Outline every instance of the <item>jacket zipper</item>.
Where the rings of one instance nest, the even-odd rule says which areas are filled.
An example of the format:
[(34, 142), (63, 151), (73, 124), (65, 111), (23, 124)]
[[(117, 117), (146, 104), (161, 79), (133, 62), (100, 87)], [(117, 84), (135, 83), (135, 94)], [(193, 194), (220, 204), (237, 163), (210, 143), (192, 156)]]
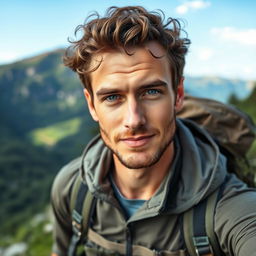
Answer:
[[(132, 239), (131, 228), (130, 230), (131, 223), (127, 224), (127, 226), (125, 230), (126, 242), (126, 252), (125, 256), (132, 256)], [(111, 200), (105, 200), (114, 207), (118, 209), (120, 211), (124, 218), (125, 219), (127, 220), (127, 217), (124, 211), (120, 206), (116, 204)]]
[(127, 226), (126, 231), (126, 256), (132, 256), (132, 236), (131, 231), (129, 227), (130, 226)]

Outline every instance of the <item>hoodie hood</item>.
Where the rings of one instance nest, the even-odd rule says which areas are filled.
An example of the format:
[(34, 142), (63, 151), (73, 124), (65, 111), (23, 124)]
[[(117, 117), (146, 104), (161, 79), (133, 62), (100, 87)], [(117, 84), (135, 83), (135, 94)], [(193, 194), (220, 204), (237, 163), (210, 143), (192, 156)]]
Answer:
[[(151, 216), (160, 211), (166, 211), (172, 214), (178, 214), (185, 211), (201, 201), (218, 188), (223, 182), (226, 175), (226, 159), (220, 152), (218, 146), (207, 132), (203, 130), (197, 125), (190, 121), (177, 119), (177, 131), (175, 137), (175, 141), (176, 153), (168, 175), (154, 195), (145, 205), (146, 215)], [(104, 200), (108, 200), (112, 193), (106, 193), (110, 188), (109, 180), (105, 178), (108, 172), (112, 167), (113, 162), (112, 153), (105, 145), (99, 134), (91, 142), (87, 147), (83, 155), (81, 171), (90, 191), (96, 196)], [(145, 210), (143, 214), (145, 218)]]
[(176, 181), (174, 176), (174, 174), (170, 180), (177, 186), (177, 190), (172, 190), (171, 186), (167, 185), (169, 202), (167, 207), (170, 212), (177, 214), (185, 211), (197, 204), (217, 189), (224, 181), (227, 174), (226, 167), (226, 158), (221, 154), (218, 146), (213, 139), (208, 133), (193, 122), (188, 120), (177, 120), (177, 140), (179, 144), (177, 146), (179, 150), (177, 157), (177, 162), (180, 161), (180, 165), (176, 164), (172, 172), (176, 172)]

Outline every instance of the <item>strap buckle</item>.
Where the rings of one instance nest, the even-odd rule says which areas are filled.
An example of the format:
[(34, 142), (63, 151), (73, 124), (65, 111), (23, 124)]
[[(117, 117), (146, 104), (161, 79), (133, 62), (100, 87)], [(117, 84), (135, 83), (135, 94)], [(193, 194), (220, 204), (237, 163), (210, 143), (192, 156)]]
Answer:
[(82, 219), (83, 219), (81, 215), (74, 209), (72, 213), (72, 227), (74, 228), (72, 228), (75, 235), (80, 238), (82, 233)]
[(210, 243), (209, 238), (206, 236), (196, 236), (198, 237), (193, 237), (193, 243), (196, 251), (196, 255), (199, 256), (207, 255), (211, 254), (214, 255), (213, 252), (212, 247)]

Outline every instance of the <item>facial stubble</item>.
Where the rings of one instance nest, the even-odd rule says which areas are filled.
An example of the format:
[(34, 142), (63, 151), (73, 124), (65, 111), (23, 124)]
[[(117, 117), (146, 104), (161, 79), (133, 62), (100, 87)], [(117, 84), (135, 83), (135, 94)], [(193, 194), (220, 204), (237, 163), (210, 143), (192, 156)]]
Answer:
[[(171, 129), (170, 139), (166, 141), (164, 145), (160, 146), (158, 150), (154, 153), (147, 162), (148, 163), (132, 163), (132, 159), (125, 159), (122, 155), (121, 153), (116, 150), (113, 149), (104, 138), (104, 136), (109, 139), (109, 136), (107, 132), (100, 126), (101, 137), (105, 144), (112, 152), (125, 167), (129, 169), (138, 169), (150, 167), (154, 165), (160, 160), (164, 153), (171, 144), (173, 143), (176, 130), (176, 115), (174, 111), (173, 117), (167, 126), (166, 130), (167, 132)], [(144, 131), (145, 129), (146, 131), (145, 127), (139, 127), (137, 132), (140, 130)], [(136, 152), (136, 150), (133, 151)]]

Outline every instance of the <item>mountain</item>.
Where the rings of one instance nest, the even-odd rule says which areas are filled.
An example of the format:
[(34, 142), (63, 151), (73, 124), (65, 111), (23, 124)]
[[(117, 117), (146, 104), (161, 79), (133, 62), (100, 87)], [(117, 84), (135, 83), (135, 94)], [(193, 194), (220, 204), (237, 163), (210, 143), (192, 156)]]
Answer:
[[(0, 191), (4, 191), (0, 196), (1, 205), (0, 212), (0, 248), (9, 235), (19, 235), (18, 227), (36, 213), (41, 212), (49, 201), (50, 188), (53, 178), (62, 166), (76, 156), (80, 154), (88, 141), (98, 130), (97, 125), (92, 121), (85, 103), (82, 87), (76, 75), (62, 64), (63, 50), (60, 49), (7, 65), (0, 66), (0, 130), (1, 134), (0, 141)], [(186, 77), (185, 84), (187, 92), (193, 95), (218, 99), (226, 102), (229, 98), (233, 99), (233, 104), (237, 104), (252, 92), (247, 81), (226, 79), (214, 77)], [(256, 116), (254, 104), (255, 92), (250, 103), (243, 103), (244, 110)]]
[[(82, 87), (76, 75), (62, 64), (63, 50), (58, 50), (11, 64), (0, 66), (0, 98), (1, 118), (5, 124), (15, 128), (15, 133), (22, 134), (37, 127), (41, 127), (77, 116), (83, 116), (88, 122), (88, 113), (84, 101)], [(186, 77), (185, 82), (186, 91), (191, 94), (203, 97), (208, 97), (220, 100), (226, 102), (231, 94), (235, 94), (238, 98), (244, 98), (249, 95), (251, 90), (249, 81), (237, 80), (230, 80), (217, 77)]]
[[(39, 143), (41, 145), (53, 146), (61, 141), (63, 147), (60, 152), (63, 157), (67, 157), (69, 153), (65, 154), (71, 145), (86, 144), (95, 132), (97, 126), (92, 120), (88, 111), (83, 94), (83, 89), (78, 79), (72, 71), (65, 67), (62, 63), (63, 50), (58, 50), (27, 59), (8, 65), (0, 66), (0, 113), (1, 117), (0, 130), (4, 134), (3, 139), (9, 136), (14, 136), (32, 143), (33, 144)], [(80, 133), (81, 137), (73, 142), (65, 137)], [(78, 153), (80, 148), (74, 153)]]
[(236, 79), (228, 79), (217, 77), (186, 77), (185, 80), (185, 87), (188, 93), (195, 96), (201, 97), (210, 98), (224, 102), (228, 102), (230, 96), (235, 95), (239, 99), (244, 99), (249, 95), (251, 91), (253, 86), (251, 81), (247, 81)]
[[(0, 66), (0, 138), (0, 190), (5, 192), (0, 194), (2, 205), (0, 209), (0, 236), (7, 233), (12, 234), (16, 233), (17, 226), (34, 213), (43, 209), (49, 201), (50, 188), (53, 178), (60, 167), (81, 153), (84, 146), (95, 133), (96, 126), (90, 117), (84, 100), (82, 88), (74, 74), (63, 66), (61, 58), (64, 51), (60, 50), (41, 55), (8, 65)], [(50, 135), (46, 136), (40, 129), (55, 132)], [(53, 144), (49, 143), (49, 137), (56, 137)]]
[(74, 74), (63, 66), (61, 59), (64, 52), (60, 50), (54, 52), (48, 53), (5, 66), (0, 66), (0, 90), (1, 114), (7, 124), (11, 127), (15, 127), (15, 132), (19, 134), (23, 134), (27, 131), (53, 123), (59, 122), (78, 115), (81, 116), (85, 111), (85, 117), (87, 116), (86, 109), (82, 100), (82, 88), (77, 78), (75, 79)]

